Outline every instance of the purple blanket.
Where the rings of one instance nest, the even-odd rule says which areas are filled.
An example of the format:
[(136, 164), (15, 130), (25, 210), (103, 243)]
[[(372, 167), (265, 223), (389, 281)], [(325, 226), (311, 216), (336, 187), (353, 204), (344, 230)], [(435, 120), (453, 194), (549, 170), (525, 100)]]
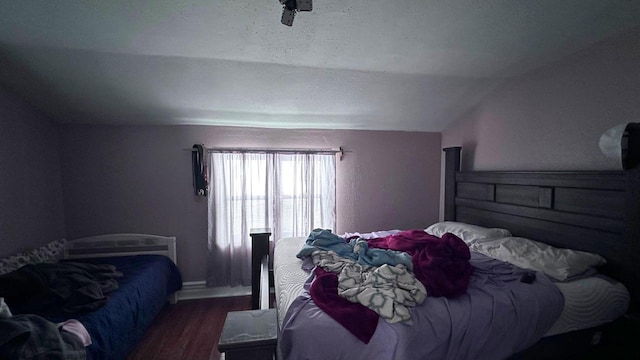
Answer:
[(542, 273), (538, 273), (535, 281), (531, 284), (521, 282), (520, 277), (525, 271), (514, 266), (473, 252), (470, 261), (475, 269), (470, 278), (467, 291), (456, 298), (430, 297), (414, 308), (411, 322), (390, 324), (385, 321), (379, 321), (369, 344), (364, 344), (348, 330), (320, 309), (308, 295), (298, 297), (289, 308), (283, 323), (278, 345), (284, 359), (503, 359), (534, 344), (553, 324), (559, 316), (564, 304), (562, 295), (555, 285)]
[(408, 230), (382, 238), (368, 240), (369, 246), (380, 248), (407, 252), (412, 255), (413, 271), (417, 279), (425, 285), (428, 296), (438, 296), (455, 297), (463, 294), (466, 290), (473, 268), (469, 263), (470, 253), (468, 246), (458, 237), (449, 233), (444, 234), (441, 238), (427, 234), (424, 230)]

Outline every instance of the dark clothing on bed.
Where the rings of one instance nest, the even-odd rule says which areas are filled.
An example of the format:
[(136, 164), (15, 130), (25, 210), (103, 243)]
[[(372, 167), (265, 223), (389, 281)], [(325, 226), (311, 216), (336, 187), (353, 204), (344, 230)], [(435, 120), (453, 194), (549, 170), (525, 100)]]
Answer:
[(66, 313), (76, 313), (94, 310), (104, 305), (107, 300), (106, 294), (118, 288), (117, 278), (122, 277), (122, 273), (116, 270), (115, 266), (111, 265), (67, 262), (47, 263), (26, 265), (13, 272), (0, 276), (0, 297), (4, 297), (11, 309), (22, 313), (45, 311), (51, 307), (60, 308)]
[(34, 360), (38, 359), (63, 360), (80, 360), (86, 358), (86, 350), (80, 339), (74, 335), (60, 329), (53, 323), (39, 316), (31, 314), (27, 315), (18, 315), (4, 319), (0, 319), (0, 360)]

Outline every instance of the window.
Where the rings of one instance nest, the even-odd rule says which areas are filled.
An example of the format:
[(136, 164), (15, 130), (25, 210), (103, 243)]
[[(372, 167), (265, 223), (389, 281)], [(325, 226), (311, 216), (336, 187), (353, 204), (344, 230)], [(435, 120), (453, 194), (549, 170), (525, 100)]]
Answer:
[(271, 227), (273, 239), (294, 236), (306, 236), (313, 228), (327, 228), (335, 231), (335, 156), (330, 154), (254, 153), (227, 153), (215, 152), (209, 155), (209, 176), (212, 190), (209, 195), (209, 247), (210, 253), (208, 286), (250, 284), (250, 228)]

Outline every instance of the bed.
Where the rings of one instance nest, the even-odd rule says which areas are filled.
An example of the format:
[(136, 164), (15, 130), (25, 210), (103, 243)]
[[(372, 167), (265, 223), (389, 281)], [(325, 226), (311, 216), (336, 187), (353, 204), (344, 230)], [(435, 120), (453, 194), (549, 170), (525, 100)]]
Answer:
[[(108, 294), (108, 299), (105, 304), (94, 310), (68, 314), (61, 310), (48, 308), (37, 313), (51, 322), (58, 323), (71, 318), (80, 321), (91, 337), (92, 344), (86, 348), (87, 359), (126, 359), (127, 355), (134, 349), (153, 320), (167, 301), (175, 303), (177, 299), (175, 292), (181, 288), (182, 281), (176, 265), (175, 237), (139, 234), (111, 234), (66, 241), (64, 251), (64, 259), (58, 263), (108, 264), (113, 265), (123, 276), (117, 279), (118, 287)], [(14, 314), (23, 312), (20, 306), (10, 307)]]
[[(474, 348), (466, 342), (451, 339), (482, 337), (489, 331), (469, 325), (459, 332), (438, 322), (426, 322), (420, 317), (405, 327), (379, 323), (368, 345), (356, 339), (338, 323), (327, 319), (327, 314), (309, 300), (310, 274), (302, 269), (302, 262), (295, 256), (306, 238), (280, 239), (276, 241), (274, 260), (276, 303), (280, 330), (279, 343), (280, 358), (330, 358), (365, 357), (388, 359), (423, 358), (410, 346), (430, 347), (430, 341), (448, 344), (449, 350), (428, 353), (439, 358), (511, 358), (515, 359), (562, 358), (591, 355), (606, 345), (617, 346), (617, 337), (625, 332), (633, 313), (637, 312), (640, 284), (637, 266), (640, 262), (639, 169), (623, 172), (460, 172), (461, 147), (445, 149), (445, 220), (476, 225), (486, 228), (507, 228), (512, 235), (533, 240), (560, 248), (574, 249), (600, 255), (606, 259), (606, 265), (598, 267), (596, 276), (586, 276), (567, 283), (552, 283), (539, 274), (535, 282), (547, 286), (561, 296), (561, 308), (554, 310), (552, 302), (529, 305), (528, 310), (538, 305), (537, 314), (528, 325), (536, 329), (524, 330), (512, 325), (494, 326), (498, 330), (483, 341), (494, 343)], [(423, 305), (443, 309), (428, 315), (433, 318), (456, 306), (455, 302), (428, 298)], [(529, 294), (525, 296), (547, 302), (522, 281), (514, 281), (515, 286)], [(484, 254), (472, 253), (471, 262), (482, 265)], [(469, 286), (469, 293), (483, 290), (474, 286), (472, 279)], [(431, 329), (414, 328), (420, 321)], [(327, 337), (314, 337), (318, 333), (334, 335)], [(545, 308), (554, 313), (545, 318)], [(520, 333), (520, 338), (511, 338), (512, 333)], [(494, 353), (486, 347), (494, 347)]]

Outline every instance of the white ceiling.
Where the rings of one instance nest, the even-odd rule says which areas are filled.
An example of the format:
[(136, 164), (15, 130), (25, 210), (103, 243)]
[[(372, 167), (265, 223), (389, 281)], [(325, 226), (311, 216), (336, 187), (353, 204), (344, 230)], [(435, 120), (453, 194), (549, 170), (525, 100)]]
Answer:
[(313, 12), (298, 14), (292, 28), (280, 24), (281, 6), (277, 0), (155, 0), (13, 1), (0, 1), (0, 85), (27, 99), (62, 123), (203, 124), (303, 128), (439, 131), (475, 105), (504, 78), (516, 76), (559, 59), (614, 34), (640, 25), (640, 0), (385, 0), (315, 0)]

